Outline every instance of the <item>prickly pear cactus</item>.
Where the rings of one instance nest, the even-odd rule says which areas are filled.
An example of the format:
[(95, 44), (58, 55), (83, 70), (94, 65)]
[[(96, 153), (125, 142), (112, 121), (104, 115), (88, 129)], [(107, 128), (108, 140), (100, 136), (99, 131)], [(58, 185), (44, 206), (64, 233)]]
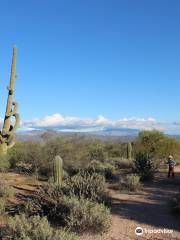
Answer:
[[(13, 56), (12, 61), (11, 72), (10, 83), (8, 89), (8, 97), (7, 102), (5, 115), (3, 127), (1, 131), (0, 132), (0, 154), (6, 154), (8, 149), (12, 147), (15, 143), (15, 133), (17, 129), (20, 124), (20, 118), (18, 113), (17, 112), (18, 104), (15, 102), (13, 102), (14, 92), (15, 83), (16, 75), (16, 55), (17, 51), (15, 46), (13, 49)], [(15, 122), (13, 126), (11, 123), (11, 120), (13, 116), (15, 118)]]
[(60, 156), (56, 156), (53, 161), (53, 171), (54, 183), (58, 186), (62, 186), (63, 172), (63, 161), (61, 157)]
[(132, 145), (130, 141), (127, 146), (127, 159), (131, 160), (132, 158)]

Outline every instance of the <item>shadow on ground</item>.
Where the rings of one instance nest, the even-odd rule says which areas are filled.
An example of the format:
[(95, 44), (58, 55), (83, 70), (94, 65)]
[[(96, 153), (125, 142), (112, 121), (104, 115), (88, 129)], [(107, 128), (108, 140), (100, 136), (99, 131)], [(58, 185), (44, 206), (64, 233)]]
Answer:
[(143, 224), (147, 224), (153, 226), (157, 228), (165, 228), (172, 229), (178, 231), (180, 230), (180, 218), (179, 218), (171, 214), (169, 203), (169, 200), (173, 198), (175, 194), (179, 191), (180, 187), (180, 173), (176, 173), (175, 179), (167, 179), (167, 173), (159, 173), (153, 182), (145, 184), (143, 189), (144, 190), (136, 194), (127, 194), (128, 198), (126, 199), (119, 197), (120, 191), (116, 191), (117, 195), (116, 194), (112, 196), (112, 214), (118, 215), (122, 218), (134, 220), (138, 222)]

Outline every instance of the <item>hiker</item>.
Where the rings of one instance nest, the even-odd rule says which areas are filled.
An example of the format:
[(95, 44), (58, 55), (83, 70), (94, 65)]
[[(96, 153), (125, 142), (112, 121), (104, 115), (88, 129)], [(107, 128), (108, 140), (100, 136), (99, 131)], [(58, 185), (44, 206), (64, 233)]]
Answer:
[(168, 172), (168, 176), (169, 178), (172, 174), (172, 177), (174, 177), (174, 168), (176, 164), (177, 163), (173, 160), (173, 156), (170, 155), (168, 158), (167, 165), (168, 163), (168, 169), (169, 167)]

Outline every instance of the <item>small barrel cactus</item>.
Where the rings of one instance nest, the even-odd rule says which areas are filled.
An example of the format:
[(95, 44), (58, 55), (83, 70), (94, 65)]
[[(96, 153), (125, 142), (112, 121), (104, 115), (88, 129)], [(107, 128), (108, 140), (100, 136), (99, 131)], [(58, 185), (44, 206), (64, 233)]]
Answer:
[(63, 172), (63, 162), (62, 158), (59, 155), (55, 156), (55, 157), (53, 161), (53, 173), (54, 183), (58, 186), (62, 186)]

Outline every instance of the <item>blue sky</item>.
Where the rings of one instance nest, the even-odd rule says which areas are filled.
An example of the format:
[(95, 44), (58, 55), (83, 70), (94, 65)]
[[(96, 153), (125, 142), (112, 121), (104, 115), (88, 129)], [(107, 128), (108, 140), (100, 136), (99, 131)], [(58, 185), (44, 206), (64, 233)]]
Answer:
[(16, 86), (15, 99), (20, 103), (20, 112), (22, 120), (42, 119), (58, 114), (64, 118), (71, 116), (81, 119), (100, 119), (96, 116), (101, 115), (112, 121), (116, 121), (120, 119), (143, 119), (154, 118), (158, 123), (165, 122), (171, 123), (180, 120), (180, 34), (180, 16), (179, 12), (180, 4), (179, 0), (153, 0), (149, 1), (139, 0), (35, 0), (28, 1), (20, 0), (13, 1), (8, 0), (2, 0), (0, 11), (0, 89), (1, 113), (3, 117), (7, 93), (6, 89), (9, 79), (12, 49), (13, 44), (17, 44), (18, 50), (17, 68), (18, 78)]

